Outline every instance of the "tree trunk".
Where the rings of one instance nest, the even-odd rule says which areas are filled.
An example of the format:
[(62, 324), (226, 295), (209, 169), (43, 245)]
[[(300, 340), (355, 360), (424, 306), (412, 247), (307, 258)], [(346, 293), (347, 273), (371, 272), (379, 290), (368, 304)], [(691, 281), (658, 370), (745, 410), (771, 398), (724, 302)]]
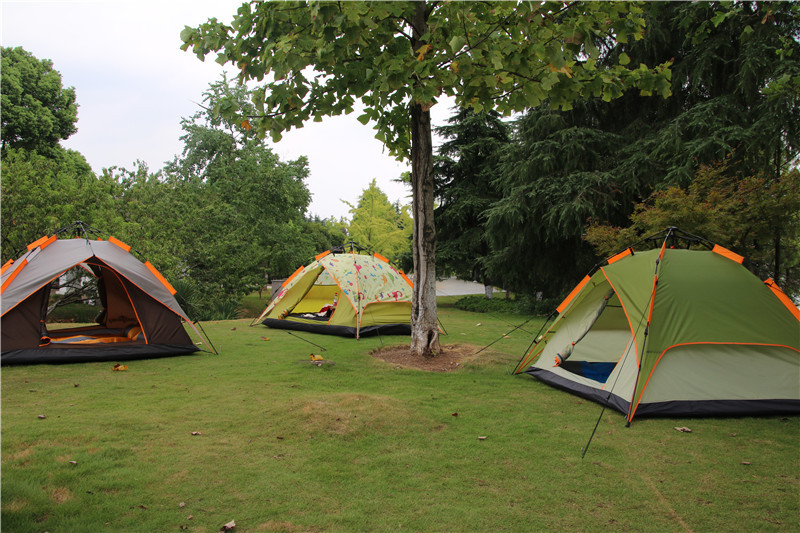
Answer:
[[(437, 314), (435, 257), (436, 241), (434, 218), (434, 188), (433, 151), (429, 103), (416, 101), (411, 101), (411, 175), (412, 189), (414, 286), (411, 319), (411, 353), (433, 358), (440, 350)], [(413, 20), (412, 50), (417, 50), (426, 43), (421, 39), (428, 31), (427, 20), (429, 14), (427, 2), (416, 2)]]
[(412, 131), (412, 163), (413, 237), (414, 286), (411, 321), (411, 351), (415, 354), (431, 357), (440, 351), (437, 315), (435, 258), (436, 238), (434, 220), (433, 153), (431, 132), (430, 113), (417, 103), (411, 104)]

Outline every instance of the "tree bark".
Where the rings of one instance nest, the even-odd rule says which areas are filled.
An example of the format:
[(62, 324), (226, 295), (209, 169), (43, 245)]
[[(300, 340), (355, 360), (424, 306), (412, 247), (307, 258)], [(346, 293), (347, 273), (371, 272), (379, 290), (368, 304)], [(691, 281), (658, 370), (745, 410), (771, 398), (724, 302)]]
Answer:
[(431, 131), (430, 112), (418, 103), (411, 103), (412, 148), (411, 153), (412, 169), (411, 173), (413, 206), (413, 240), (414, 286), (411, 320), (411, 350), (414, 354), (432, 357), (440, 351), (436, 296), (436, 277), (435, 260), (436, 238), (434, 217), (433, 153)]
[[(414, 283), (411, 319), (411, 353), (433, 358), (440, 351), (438, 322), (437, 317), (435, 256), (436, 246), (436, 236), (434, 220), (434, 186), (433, 153), (430, 112), (430, 103), (426, 102), (412, 101), (410, 105), (411, 119), (411, 170), (413, 221), (413, 237), (412, 242), (414, 269)], [(426, 43), (421, 39), (428, 32), (427, 19), (430, 11), (427, 2), (421, 1), (416, 3), (412, 24), (413, 28), (412, 49), (416, 51)]]

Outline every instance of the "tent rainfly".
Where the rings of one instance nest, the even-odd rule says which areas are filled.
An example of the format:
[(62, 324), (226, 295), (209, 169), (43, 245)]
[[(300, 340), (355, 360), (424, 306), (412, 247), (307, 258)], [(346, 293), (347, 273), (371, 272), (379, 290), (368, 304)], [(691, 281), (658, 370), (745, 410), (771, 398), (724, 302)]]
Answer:
[[(88, 238), (87, 232), (98, 232), (79, 222), (51, 236), (45, 236), (29, 245), (26, 252), (2, 267), (0, 298), (2, 305), (2, 353), (0, 357), (1, 364), (59, 363), (140, 359), (189, 354), (199, 350), (184, 329), (183, 321), (188, 322), (200, 338), (204, 338), (175, 299), (176, 292), (163, 276), (148, 262), (142, 263), (131, 252), (131, 247), (111, 236), (106, 240)], [(94, 276), (102, 311), (96, 319), (96, 325), (61, 329), (48, 328), (46, 320), (52, 289), (59, 278), (74, 269), (82, 276)], [(58, 238), (60, 233), (76, 227), (84, 233), (84, 238)]]
[(354, 248), (351, 252), (337, 252), (327, 251), (319, 255), (310, 263), (297, 269), (283, 284), (262, 313), (252, 324), (260, 322), (268, 327), (356, 337), (380, 334), (410, 335), (411, 298), (413, 285), (406, 275), (389, 264), (388, 260), (378, 254), (368, 255), (357, 253)]
[[(800, 413), (800, 311), (770, 278), (763, 283), (743, 266), (743, 257), (672, 227), (666, 230), (661, 248), (638, 252), (631, 247), (601, 263), (579, 283), (554, 312), (555, 320), (546, 324), (515, 369), (515, 375), (524, 372), (548, 384), (616, 409), (625, 414), (629, 424), (635, 416), (705, 416)], [(667, 244), (677, 238), (707, 244), (708, 250), (675, 249)]]

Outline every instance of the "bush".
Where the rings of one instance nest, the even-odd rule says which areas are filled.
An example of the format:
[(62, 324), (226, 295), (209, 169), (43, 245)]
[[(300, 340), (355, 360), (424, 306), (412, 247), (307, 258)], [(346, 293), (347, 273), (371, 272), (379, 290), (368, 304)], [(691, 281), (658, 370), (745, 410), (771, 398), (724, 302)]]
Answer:
[(547, 298), (537, 299), (532, 296), (524, 296), (518, 299), (518, 311), (525, 314), (531, 314), (537, 316), (548, 316), (555, 310), (562, 300), (561, 298)]
[(504, 298), (496, 298), (488, 299), (481, 295), (471, 295), (462, 298), (455, 302), (455, 307), (462, 310), (466, 311), (482, 313), (493, 313), (500, 312), (513, 313), (518, 311), (516, 300), (508, 300)]

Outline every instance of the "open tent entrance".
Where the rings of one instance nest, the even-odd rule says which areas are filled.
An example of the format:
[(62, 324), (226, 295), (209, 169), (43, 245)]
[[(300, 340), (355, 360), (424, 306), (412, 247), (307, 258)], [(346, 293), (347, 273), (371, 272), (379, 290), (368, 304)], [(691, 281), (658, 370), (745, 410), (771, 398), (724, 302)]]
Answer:
[(618, 364), (624, 362), (625, 356), (631, 349), (633, 336), (631, 328), (623, 307), (617, 295), (607, 281), (594, 286), (575, 306), (572, 312), (573, 319), (558, 329), (549, 341), (556, 346), (564, 346), (555, 354), (554, 363), (562, 369), (581, 378), (603, 384), (607, 382)]
[[(170, 311), (141, 289), (126, 279), (100, 259), (93, 257), (61, 275), (43, 288), (43, 300), (48, 303), (41, 338), (41, 344), (80, 345), (116, 343), (146, 343), (148, 336), (158, 334)], [(70, 327), (63, 316), (67, 314), (56, 311), (72, 308), (71, 315), (79, 317), (66, 319), (95, 325)], [(181, 334), (182, 325), (170, 319), (173, 325), (170, 337), (184, 338)]]
[(290, 314), (299, 317), (326, 322), (330, 320), (335, 309), (334, 302), (338, 300), (342, 290), (328, 272), (321, 267), (321, 265), (307, 273), (298, 285), (298, 290), (295, 297), (286, 301), (286, 308), (291, 310)]

